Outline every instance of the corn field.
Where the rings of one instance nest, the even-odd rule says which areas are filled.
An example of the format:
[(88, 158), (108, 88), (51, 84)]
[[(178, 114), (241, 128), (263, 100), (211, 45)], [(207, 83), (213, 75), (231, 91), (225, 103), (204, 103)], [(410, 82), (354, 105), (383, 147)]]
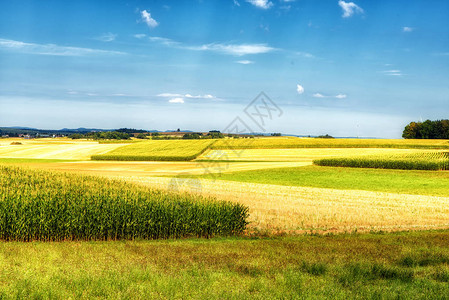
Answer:
[(151, 189), (125, 182), (94, 177), (44, 171), (30, 170), (13, 167), (0, 166), (0, 240), (13, 241), (21, 241), (106, 240), (176, 238), (193, 236), (198, 237), (208, 237), (220, 235), (234, 235), (243, 232), (247, 224), (248, 208), (243, 205), (190, 194), (178, 194)]
[(104, 154), (91, 156), (91, 160), (103, 160), (126, 161), (189, 161), (194, 159), (207, 150), (215, 141), (213, 140), (153, 140), (151, 141), (139, 142), (121, 147)]
[(393, 169), (416, 170), (449, 170), (449, 152), (421, 152), (423, 153), (418, 153), (398, 155), (393, 155), (387, 156), (383, 155), (350, 157), (335, 158), (331, 158), (314, 160), (314, 164), (321, 166), (346, 167), (367, 168)]
[(449, 149), (449, 142), (446, 140), (437, 140), (423, 139), (419, 140), (413, 139), (402, 140), (396, 139), (335, 139), (305, 138), (289, 137), (264, 137), (264, 138), (242, 139), (220, 139), (210, 147), (217, 150), (224, 149), (236, 150), (234, 149), (281, 149), (304, 148), (389, 148), (412, 149)]

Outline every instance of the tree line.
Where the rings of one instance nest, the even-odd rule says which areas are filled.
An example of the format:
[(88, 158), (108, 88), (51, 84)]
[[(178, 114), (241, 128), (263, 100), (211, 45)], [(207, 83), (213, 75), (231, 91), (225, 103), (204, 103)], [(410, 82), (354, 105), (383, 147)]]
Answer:
[(449, 120), (437, 120), (435, 121), (427, 120), (423, 122), (412, 122), (407, 125), (404, 130), (402, 137), (406, 139), (449, 139)]
[(114, 139), (118, 140), (125, 139), (130, 139), (130, 134), (125, 132), (111, 131), (107, 131), (109, 132), (90, 132), (83, 134), (77, 133), (70, 135), (69, 134), (69, 138), (76, 139), (92, 139), (96, 140), (103, 139), (109, 139), (113, 140)]

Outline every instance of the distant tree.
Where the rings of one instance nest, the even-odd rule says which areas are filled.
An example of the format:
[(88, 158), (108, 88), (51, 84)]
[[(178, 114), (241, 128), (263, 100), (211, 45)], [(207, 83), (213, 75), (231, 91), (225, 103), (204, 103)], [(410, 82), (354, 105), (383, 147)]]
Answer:
[(180, 128), (179, 129), (178, 127), (177, 132), (180, 132)]
[(79, 139), (84, 138), (84, 135), (77, 133), (73, 134), (72, 134), (68, 136), (69, 138), (74, 139)]
[(281, 136), (281, 133), (272, 133), (271, 136)]
[(421, 131), (422, 124), (421, 122), (415, 123), (417, 122), (412, 122), (406, 126), (403, 132), (402, 137), (406, 139), (417, 139), (422, 138), (421, 135), (420, 131)]
[(406, 139), (449, 139), (449, 120), (437, 120), (435, 121), (427, 120), (423, 122), (412, 122), (405, 126), (402, 137)]
[(327, 135), (321, 135), (316, 138), (321, 138), (334, 139), (334, 137), (329, 135), (330, 134), (325, 134)]
[(202, 135), (203, 134), (197, 133), (186, 133), (188, 134), (184, 134), (182, 138), (185, 139), (201, 139)]
[(143, 133), (139, 133), (136, 137), (136, 138), (140, 139), (144, 139), (148, 136), (147, 135)]
[(220, 131), (216, 130), (211, 130), (213, 131), (209, 131), (209, 133), (205, 136), (207, 136), (213, 139), (219, 139), (224, 138), (224, 136)]

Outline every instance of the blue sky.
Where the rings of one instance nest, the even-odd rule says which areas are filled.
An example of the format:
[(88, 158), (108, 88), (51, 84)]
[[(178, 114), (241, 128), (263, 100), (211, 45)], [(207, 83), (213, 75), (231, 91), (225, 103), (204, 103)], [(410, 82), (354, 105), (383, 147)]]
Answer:
[(180, 128), (195, 130), (223, 129), (238, 116), (251, 124), (243, 110), (263, 90), (283, 112), (267, 121), (262, 129), (266, 131), (313, 135), (327, 133), (337, 136), (365, 136), (395, 138), (400, 137), (403, 127), (412, 120), (449, 118), (449, 1), (440, 0), (430, 1), (397, 0), (393, 1), (286, 0), (120, 1), (0, 1), (0, 126), (27, 126), (43, 128), (84, 127), (109, 128), (128, 127), (163, 130)]

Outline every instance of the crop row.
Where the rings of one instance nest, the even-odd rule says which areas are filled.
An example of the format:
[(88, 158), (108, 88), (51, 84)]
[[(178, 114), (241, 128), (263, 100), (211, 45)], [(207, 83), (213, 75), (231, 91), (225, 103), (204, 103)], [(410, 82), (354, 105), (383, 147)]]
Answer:
[(194, 159), (206, 151), (214, 141), (212, 140), (154, 140), (150, 141), (146, 141), (124, 146), (102, 155), (95, 155), (91, 156), (91, 160), (104, 160), (127, 161), (189, 161)]
[(370, 156), (348, 157), (330, 158), (315, 160), (314, 164), (321, 166), (346, 167), (365, 168), (393, 169), (416, 170), (449, 170), (449, 152), (424, 152), (422, 153), (384, 156), (380, 155)]
[(102, 240), (176, 238), (193, 236), (206, 237), (220, 235), (232, 235), (241, 233), (247, 226), (248, 208), (240, 204), (225, 202), (189, 194), (178, 194), (149, 189), (142, 186), (96, 177), (57, 173), (45, 171), (29, 170), (13, 167), (0, 166), (0, 240), (30, 241), (35, 240), (51, 241), (72, 240)]
[(211, 149), (279, 149), (302, 148), (392, 148), (415, 149), (449, 149), (449, 141), (445, 140), (401, 140), (379, 139), (330, 139), (308, 138), (284, 137), (278, 137), (274, 138), (268, 137), (266, 138), (244, 139), (222, 139), (211, 145)]

